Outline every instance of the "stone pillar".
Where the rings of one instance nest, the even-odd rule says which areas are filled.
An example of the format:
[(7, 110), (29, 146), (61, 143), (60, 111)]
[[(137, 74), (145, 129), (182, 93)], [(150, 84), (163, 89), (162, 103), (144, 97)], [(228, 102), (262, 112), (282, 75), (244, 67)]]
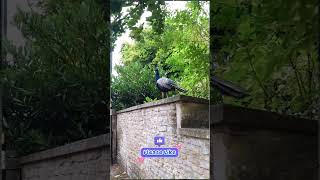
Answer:
[(218, 122), (222, 120), (224, 118), (222, 117), (223, 111), (223, 107), (222, 103), (217, 105), (210, 105), (210, 153), (210, 175), (211, 179), (218, 180), (226, 180), (226, 152), (226, 148), (223, 143), (224, 138), (222, 133), (214, 132), (217, 129), (213, 129), (217, 126), (214, 126), (214, 122)]
[[(3, 149), (4, 139), (4, 135), (2, 131), (2, 129), (0, 129), (0, 180), (2, 180), (2, 178), (5, 174), (5, 161), (4, 163), (5, 151)], [(2, 119), (1, 120), (2, 122)]]
[(110, 163), (114, 164), (116, 163), (117, 155), (117, 140), (116, 142), (117, 138), (117, 116), (116, 111), (111, 109), (110, 113), (111, 115), (111, 160), (112, 162)]
[(5, 180), (20, 180), (20, 170), (18, 158), (17, 152), (13, 150), (7, 150), (6, 153), (5, 162), (6, 160), (6, 171)]
[(1, 118), (3, 118), (2, 109), (2, 86), (0, 86), (0, 180), (2, 180), (4, 166), (3, 168), (3, 155), (4, 153), (2, 149), (4, 147), (2, 146), (4, 142), (4, 136), (2, 126), (3, 119)]
[(208, 104), (201, 102), (203, 103), (183, 102), (177, 102), (176, 105), (177, 126), (177, 128), (209, 128), (209, 108)]

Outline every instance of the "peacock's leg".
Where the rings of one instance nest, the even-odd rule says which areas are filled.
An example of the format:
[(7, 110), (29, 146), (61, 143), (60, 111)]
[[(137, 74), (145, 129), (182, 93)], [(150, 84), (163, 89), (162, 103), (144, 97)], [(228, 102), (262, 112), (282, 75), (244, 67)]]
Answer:
[(162, 100), (164, 97), (164, 92), (161, 92), (162, 96)]

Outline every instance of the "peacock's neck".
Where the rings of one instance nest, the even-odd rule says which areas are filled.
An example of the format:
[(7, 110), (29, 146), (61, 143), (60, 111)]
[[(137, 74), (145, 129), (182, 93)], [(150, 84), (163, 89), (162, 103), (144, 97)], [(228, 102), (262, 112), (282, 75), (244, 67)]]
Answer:
[(156, 68), (156, 72), (155, 76), (156, 82), (160, 77), (159, 72)]

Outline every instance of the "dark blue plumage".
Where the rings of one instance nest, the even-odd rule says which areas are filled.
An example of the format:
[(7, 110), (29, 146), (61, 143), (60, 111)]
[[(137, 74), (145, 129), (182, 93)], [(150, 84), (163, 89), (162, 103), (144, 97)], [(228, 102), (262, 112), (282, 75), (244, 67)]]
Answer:
[(211, 79), (212, 87), (216, 89), (223, 95), (225, 95), (237, 98), (243, 98), (249, 96), (249, 95), (246, 90), (239, 86), (229, 81), (224, 80), (219, 78), (216, 76), (212, 76)]
[(155, 65), (155, 73), (156, 85), (158, 89), (162, 92), (162, 98), (164, 97), (164, 93), (168, 98), (168, 96), (167, 92), (172, 91), (179, 90), (177, 91), (183, 92), (187, 92), (187, 91), (180, 87), (172, 80), (165, 77), (160, 77), (160, 76), (157, 65)]

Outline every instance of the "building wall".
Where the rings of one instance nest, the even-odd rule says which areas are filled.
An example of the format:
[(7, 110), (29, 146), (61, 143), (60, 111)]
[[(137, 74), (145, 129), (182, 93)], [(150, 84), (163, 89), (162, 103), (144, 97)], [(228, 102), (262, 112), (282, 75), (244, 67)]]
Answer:
[(96, 137), (83, 140), (63, 146), (48, 150), (36, 153), (20, 158), (21, 178), (23, 180), (105, 180), (110, 179), (110, 175), (109, 171), (110, 167), (110, 148), (109, 135), (102, 135)]
[(223, 105), (211, 108), (211, 144), (212, 152), (211, 157), (212, 161), (211, 168), (211, 174), (213, 179), (220, 180), (284, 180), (318, 180), (318, 152), (317, 145), (318, 141), (317, 136), (317, 120), (300, 119), (288, 116), (283, 116), (270, 112)]
[[(209, 179), (209, 156), (210, 152), (209, 135), (209, 126), (208, 115), (209, 113), (208, 104), (201, 102), (195, 102), (187, 97), (179, 96), (158, 101), (154, 103), (149, 103), (118, 112), (117, 117), (117, 158), (118, 162), (127, 172), (131, 178), (140, 178), (153, 179), (157, 178), (166, 179), (178, 178), (179, 179)], [(144, 147), (155, 147), (154, 142), (154, 136), (165, 136), (165, 143), (164, 147), (174, 147), (178, 144), (182, 144), (179, 153), (179, 157), (175, 158), (145, 158), (143, 163), (139, 163), (137, 159), (140, 157), (140, 149)], [(207, 128), (191, 128), (190, 123), (193, 119), (195, 125), (200, 123), (203, 126), (207, 121)], [(180, 126), (184, 124), (189, 125), (188, 129)], [(180, 115), (181, 111), (189, 116)], [(202, 114), (207, 112), (207, 117)], [(202, 117), (202, 119), (196, 118), (197, 117)], [(184, 100), (189, 101), (184, 103)]]

